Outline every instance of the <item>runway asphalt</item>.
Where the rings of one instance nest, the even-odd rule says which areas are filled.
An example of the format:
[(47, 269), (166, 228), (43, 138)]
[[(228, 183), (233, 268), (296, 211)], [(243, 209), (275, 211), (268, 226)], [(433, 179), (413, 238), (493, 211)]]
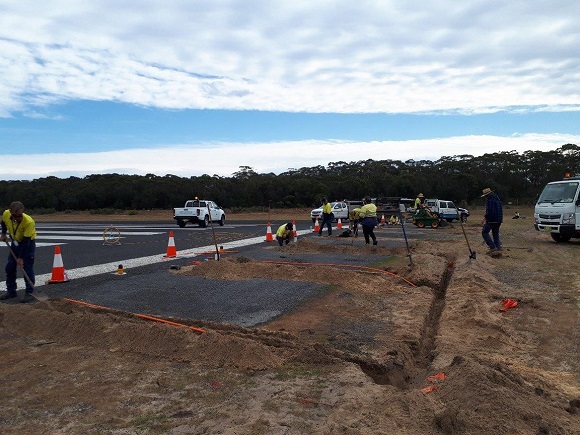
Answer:
[[(125, 260), (123, 276), (117, 273), (117, 259), (103, 265), (99, 273), (82, 276), (83, 267), (72, 270), (70, 282), (42, 286), (42, 291), (52, 298), (69, 298), (128, 312), (195, 320), (203, 320), (226, 323), (248, 327), (267, 322), (280, 315), (288, 312), (326, 289), (314, 283), (278, 280), (256, 279), (228, 281), (222, 280), (209, 280), (201, 277), (177, 275), (170, 269), (190, 265), (193, 258), (203, 261), (213, 261), (212, 244), (179, 251), (176, 258), (162, 259), (161, 252), (146, 258), (156, 259), (133, 267), (130, 261)], [(303, 254), (274, 249), (275, 243), (265, 242), (265, 235), (219, 243), (226, 249), (235, 248), (238, 256), (242, 255), (252, 259), (311, 263), (315, 262), (369, 266), (376, 258), (356, 255), (347, 258), (342, 254), (334, 254), (331, 249), (323, 254)], [(406, 246), (400, 228), (380, 232), (381, 245)], [(317, 239), (321, 243), (334, 244), (338, 243), (351, 244), (352, 240), (322, 237)], [(210, 232), (197, 232), (193, 229), (181, 236), (205, 234), (198, 242), (210, 241)], [(264, 226), (247, 226), (242, 233), (250, 235)], [(298, 238), (298, 244), (303, 237), (316, 237), (306, 228)], [(162, 229), (156, 237), (165, 240), (167, 236), (167, 229)], [(102, 243), (94, 244), (97, 253), (102, 250)], [(424, 236), (431, 230), (423, 228), (422, 233), (412, 232)], [(3, 303), (18, 303), (18, 299), (12, 299)], [(205, 254), (194, 256), (194, 252), (209, 252)], [(444, 236), (443, 230), (439, 229), (439, 236)], [(336, 236), (341, 230), (335, 230)], [(37, 278), (37, 283), (44, 282)]]

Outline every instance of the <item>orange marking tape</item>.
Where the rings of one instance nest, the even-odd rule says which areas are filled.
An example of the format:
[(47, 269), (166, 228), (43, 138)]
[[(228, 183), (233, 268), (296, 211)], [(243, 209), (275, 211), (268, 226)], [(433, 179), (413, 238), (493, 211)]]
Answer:
[(500, 309), (501, 312), (507, 312), (508, 309), (518, 306), (518, 302), (510, 299), (505, 299), (502, 303), (502, 305), (505, 307)]
[(431, 376), (426, 377), (428, 382), (433, 382), (441, 380), (442, 381), (446, 379), (446, 377), (445, 373), (441, 372)]
[(436, 385), (432, 385), (424, 388), (420, 390), (422, 393), (427, 394), (437, 389), (438, 387)]

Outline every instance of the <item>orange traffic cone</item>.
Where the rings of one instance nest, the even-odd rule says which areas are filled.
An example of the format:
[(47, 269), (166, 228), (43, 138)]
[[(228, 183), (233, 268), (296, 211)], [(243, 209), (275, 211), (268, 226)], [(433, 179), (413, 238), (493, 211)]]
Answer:
[(67, 282), (69, 281), (68, 277), (64, 269), (63, 262), (59, 244), (55, 248), (55, 254), (53, 262), (53, 266), (51, 279), (46, 282), (49, 284)]
[(172, 258), (177, 256), (177, 255), (174, 238), (174, 232), (170, 230), (167, 251), (166, 255), (163, 257), (168, 258)]
[(319, 232), (320, 230), (319, 222), (318, 220), (318, 216), (315, 221), (315, 226), (313, 231), (315, 232)]
[(342, 229), (343, 227), (342, 223), (341, 218), (338, 218), (337, 227), (337, 229)]
[(270, 242), (274, 241), (273, 240), (273, 236), (272, 233), (271, 226), (270, 222), (268, 222), (267, 227), (266, 237), (265, 241)]
[(381, 219), (381, 223), (384, 223), (382, 224), (386, 223), (385, 217), (383, 212)]
[(296, 222), (297, 221), (293, 220), (293, 228), (294, 242), (297, 242), (297, 236), (298, 238), (297, 229)]

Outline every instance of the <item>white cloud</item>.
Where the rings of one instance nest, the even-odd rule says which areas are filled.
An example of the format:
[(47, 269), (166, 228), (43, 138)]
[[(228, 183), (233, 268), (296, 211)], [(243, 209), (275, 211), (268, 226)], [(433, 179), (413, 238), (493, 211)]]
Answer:
[(5, 2), (0, 8), (0, 117), (30, 106), (74, 99), (109, 100), (162, 108), (210, 108), (324, 112), (423, 112), (439, 110), (486, 111), (515, 106), (565, 107), (569, 110), (580, 110), (580, 34), (577, 25), (580, 14), (580, 1), (568, 0), (514, 2), (474, 0), (467, 2), (444, 0), (438, 2), (410, 1), (278, 1), (218, 0), (195, 2), (180, 0), (125, 2), (98, 0), (87, 2), (21, 0), (17, 2)]
[(443, 156), (454, 156), (467, 154), (478, 156), (488, 153), (515, 151), (521, 153), (528, 151), (548, 151), (556, 149), (567, 143), (580, 143), (580, 136), (525, 134), (508, 137), (488, 136), (466, 136), (434, 139), (399, 141), (352, 142), (346, 141), (310, 141), (251, 143), (212, 143), (168, 146), (155, 149), (137, 149), (90, 153), (61, 153), (12, 156), (3, 156), (3, 169), (0, 179), (7, 180), (32, 179), (53, 176), (64, 178), (94, 174), (114, 173), (143, 175), (150, 173), (162, 176), (169, 174), (186, 177), (208, 174), (229, 177), (242, 166), (249, 166), (259, 173), (280, 173), (289, 170), (288, 160), (280, 159), (280, 150), (286, 150), (291, 157), (292, 168), (311, 167), (320, 165), (325, 166), (330, 162), (344, 161), (349, 162), (369, 159), (378, 160), (437, 160)]

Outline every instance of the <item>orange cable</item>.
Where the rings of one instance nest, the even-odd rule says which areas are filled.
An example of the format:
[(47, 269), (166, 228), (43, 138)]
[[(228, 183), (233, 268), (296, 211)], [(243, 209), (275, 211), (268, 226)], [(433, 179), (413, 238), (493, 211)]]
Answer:
[[(174, 326), (185, 327), (189, 329), (194, 332), (201, 333), (207, 332), (204, 329), (198, 328), (183, 324), (175, 322), (152, 316), (142, 314), (134, 313), (129, 313), (139, 318), (158, 322), (163, 323)], [(106, 310), (111, 310), (111, 308), (107, 307), (67, 298), (63, 298), (65, 301), (94, 308)]]

